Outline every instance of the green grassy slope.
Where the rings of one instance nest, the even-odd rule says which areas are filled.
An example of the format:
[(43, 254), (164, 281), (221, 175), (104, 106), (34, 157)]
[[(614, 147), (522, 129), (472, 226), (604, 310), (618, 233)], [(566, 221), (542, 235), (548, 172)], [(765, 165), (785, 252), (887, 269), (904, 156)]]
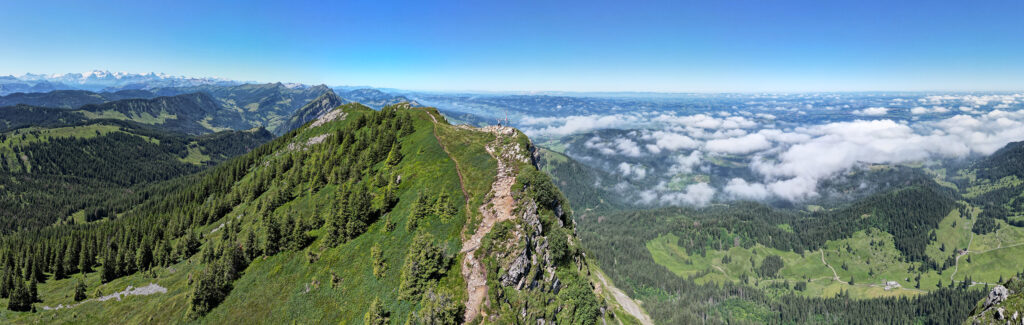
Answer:
[[(362, 323), (368, 316), (381, 316), (395, 323), (432, 321), (447, 324), (462, 320), (467, 294), (463, 268), (463, 243), (481, 223), (482, 207), (488, 208), (498, 164), (484, 146), (499, 143), (498, 154), (512, 150), (528, 154), (529, 141), (520, 132), (501, 141), (491, 132), (448, 125), (436, 110), (403, 106), (374, 111), (357, 104), (348, 104), (336, 120), (314, 127), (310, 124), (194, 178), (170, 181), (164, 195), (154, 195), (115, 220), (87, 226), (60, 225), (39, 233), (19, 233), (0, 241), (0, 257), (21, 250), (63, 251), (73, 238), (84, 238), (83, 245), (97, 256), (94, 271), (84, 275), (90, 296), (155, 283), (168, 291), (116, 301), (89, 301), (68, 309), (42, 310), (42, 306), (73, 305), (73, 286), (83, 274), (73, 273), (70, 279), (54, 280), (52, 263), (46, 266), (36, 313), (2, 311), (0, 321), (16, 322), (157, 323), (195, 322), (204, 323)], [(538, 317), (553, 321), (591, 323), (600, 317), (601, 304), (587, 281), (586, 263), (578, 249), (564, 200), (527, 158), (516, 163), (515, 214), (543, 222), (543, 230), (528, 234), (519, 230), (532, 225), (514, 219), (506, 222), (502, 232), (488, 234), (489, 242), (506, 240), (516, 246), (487, 246), (489, 295), (482, 321), (502, 323), (514, 319), (535, 324)], [(512, 287), (501, 285), (497, 278), (507, 272), (511, 248), (546, 243), (528, 250), (540, 260), (531, 273), (544, 286)], [(114, 256), (145, 256), (152, 249), (152, 266)], [(5, 269), (35, 263), (18, 257), (0, 267)], [(367, 316), (371, 304), (381, 311)], [(528, 310), (527, 318), (521, 318), (519, 310)]]

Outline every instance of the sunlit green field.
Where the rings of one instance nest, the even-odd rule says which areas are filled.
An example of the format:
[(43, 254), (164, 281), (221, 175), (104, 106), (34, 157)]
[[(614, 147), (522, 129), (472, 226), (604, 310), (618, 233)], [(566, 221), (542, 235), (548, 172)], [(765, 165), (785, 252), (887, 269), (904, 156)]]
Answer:
[[(1000, 220), (1001, 227), (998, 231), (984, 235), (975, 235), (970, 231), (974, 221), (954, 210), (941, 221), (935, 238), (926, 249), (926, 253), (940, 264), (961, 249), (970, 250), (955, 265), (941, 271), (918, 272), (919, 263), (909, 263), (902, 260), (894, 244), (892, 235), (876, 229), (855, 232), (850, 238), (828, 241), (821, 250), (809, 251), (800, 254), (790, 251), (783, 251), (758, 244), (751, 248), (735, 247), (708, 250), (705, 256), (689, 254), (676, 243), (680, 239), (674, 234), (663, 235), (647, 243), (647, 248), (656, 262), (681, 277), (695, 277), (698, 282), (745, 282), (775, 294), (793, 293), (813, 297), (829, 297), (845, 291), (855, 298), (866, 298), (890, 296), (913, 296), (936, 289), (937, 285), (948, 286), (953, 279), (958, 283), (968, 278), (977, 283), (973, 287), (982, 288), (986, 283), (993, 284), (1020, 271), (1021, 266), (1016, 262), (1024, 252), (1024, 228), (1013, 227)], [(769, 255), (780, 256), (785, 264), (775, 277), (761, 277), (755, 271)], [(806, 283), (806, 290), (794, 290), (795, 283)], [(896, 281), (900, 286), (886, 289), (887, 281)], [(971, 212), (975, 217), (980, 209), (974, 208)], [(722, 263), (727, 255), (729, 263)], [(778, 225), (785, 230), (789, 225)], [(920, 275), (920, 288), (916, 286)]]

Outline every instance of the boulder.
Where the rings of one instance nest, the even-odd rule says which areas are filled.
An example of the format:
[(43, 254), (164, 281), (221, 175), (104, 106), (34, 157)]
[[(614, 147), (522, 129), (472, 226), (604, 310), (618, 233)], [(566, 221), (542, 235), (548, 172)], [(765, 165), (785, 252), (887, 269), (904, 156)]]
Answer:
[(998, 285), (990, 291), (986, 300), (984, 304), (984, 308), (986, 309), (998, 304), (1007, 299), (1009, 295), (1009, 290), (1005, 287), (1001, 285)]

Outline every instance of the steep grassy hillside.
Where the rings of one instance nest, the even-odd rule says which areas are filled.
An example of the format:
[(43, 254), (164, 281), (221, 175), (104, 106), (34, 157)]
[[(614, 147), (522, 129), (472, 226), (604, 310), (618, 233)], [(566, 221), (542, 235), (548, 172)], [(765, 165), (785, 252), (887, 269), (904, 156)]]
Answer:
[[(11, 310), (0, 313), (0, 321), (115, 323), (135, 322), (268, 323), (422, 323), (451, 324), (465, 321), (535, 323), (539, 321), (590, 325), (599, 319), (631, 321), (613, 301), (595, 295), (588, 264), (574, 235), (574, 222), (561, 194), (533, 164), (529, 139), (512, 128), (477, 129), (450, 125), (433, 109), (392, 106), (377, 112), (355, 103), (337, 109), (341, 110), (199, 175), (164, 182), (143, 201), (111, 221), (81, 225), (59, 225), (33, 232), (24, 232), (0, 238), (0, 254), (4, 278), (0, 280), (0, 295)], [(138, 289), (118, 301), (92, 298), (124, 290), (130, 285)]]

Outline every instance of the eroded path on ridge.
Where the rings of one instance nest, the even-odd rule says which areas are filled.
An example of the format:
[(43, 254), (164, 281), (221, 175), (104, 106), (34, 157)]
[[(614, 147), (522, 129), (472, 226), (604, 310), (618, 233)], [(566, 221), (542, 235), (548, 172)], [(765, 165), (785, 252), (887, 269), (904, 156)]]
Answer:
[(497, 161), (497, 173), (495, 179), (487, 196), (489, 199), (479, 208), (482, 218), (475, 231), (470, 237), (463, 242), (463, 248), (461, 252), (466, 254), (462, 266), (462, 275), (466, 280), (468, 297), (464, 319), (467, 323), (480, 315), (483, 302), (487, 295), (486, 276), (486, 270), (475, 254), (481, 244), (482, 238), (487, 235), (496, 223), (514, 218), (513, 211), (516, 204), (511, 192), (512, 186), (515, 182), (515, 169), (508, 164), (503, 154), (509, 152), (511, 148), (500, 148), (503, 136), (514, 131), (510, 128), (499, 128), (491, 130), (498, 137), (484, 148)]
[[(503, 136), (514, 134), (514, 129), (507, 127), (490, 127), (479, 130), (485, 132), (491, 132), (496, 135), (496, 139), (484, 147), (490, 156), (497, 161), (497, 174), (487, 196), (488, 200), (479, 207), (482, 219), (470, 237), (463, 236), (462, 249), (459, 253), (464, 253), (465, 257), (461, 266), (461, 273), (465, 280), (468, 298), (465, 304), (464, 322), (469, 322), (481, 315), (481, 307), (487, 295), (486, 276), (486, 271), (480, 260), (475, 255), (481, 244), (482, 239), (493, 227), (496, 223), (514, 218), (512, 211), (516, 205), (510, 190), (515, 182), (515, 171), (501, 156), (501, 152), (508, 152), (501, 147)], [(428, 113), (434, 123), (434, 135), (442, 148), (455, 163), (459, 178), (461, 188), (465, 199), (467, 222), (463, 234), (467, 234), (472, 221), (469, 204), (470, 196), (466, 189), (463, 175), (459, 163), (449, 151), (437, 132), (439, 122), (434, 115)]]

